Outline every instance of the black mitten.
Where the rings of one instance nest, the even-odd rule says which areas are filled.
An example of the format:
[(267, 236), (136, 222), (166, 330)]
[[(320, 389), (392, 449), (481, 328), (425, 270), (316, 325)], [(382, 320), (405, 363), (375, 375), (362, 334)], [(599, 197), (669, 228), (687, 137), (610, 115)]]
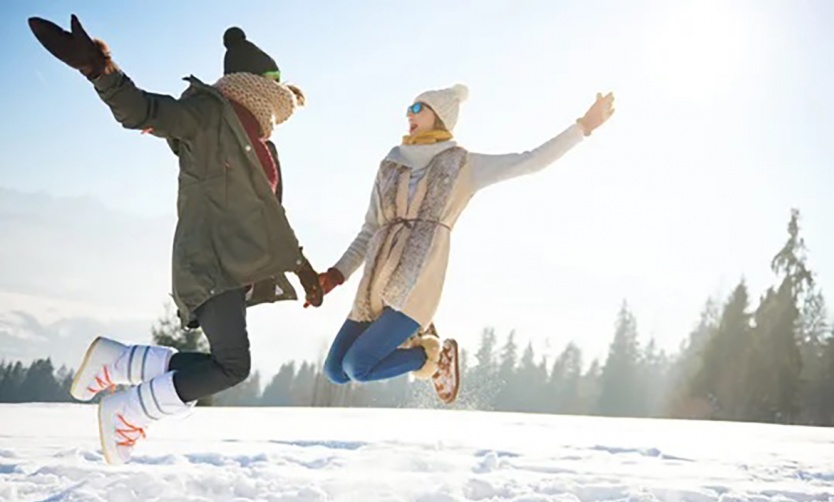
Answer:
[(319, 282), (318, 274), (313, 268), (302, 252), (302, 264), (295, 272), (299, 279), (306, 294), (306, 301), (315, 307), (321, 306), (323, 302), (324, 293)]
[(84, 29), (76, 16), (71, 15), (71, 32), (66, 31), (50, 21), (41, 18), (33, 17), (28, 20), (30, 28), (40, 43), (54, 56), (69, 66), (79, 71), (89, 79), (93, 79), (113, 68), (108, 49), (104, 41), (91, 39)]

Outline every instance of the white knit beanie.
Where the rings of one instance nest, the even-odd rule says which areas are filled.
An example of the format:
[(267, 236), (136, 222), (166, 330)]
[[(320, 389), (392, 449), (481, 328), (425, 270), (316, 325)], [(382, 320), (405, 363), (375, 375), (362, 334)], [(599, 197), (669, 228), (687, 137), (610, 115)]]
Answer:
[(426, 91), (415, 98), (414, 102), (423, 102), (433, 109), (436, 114), (450, 132), (454, 129), (458, 119), (460, 103), (466, 100), (469, 92), (468, 87), (462, 84), (456, 84), (450, 88)]

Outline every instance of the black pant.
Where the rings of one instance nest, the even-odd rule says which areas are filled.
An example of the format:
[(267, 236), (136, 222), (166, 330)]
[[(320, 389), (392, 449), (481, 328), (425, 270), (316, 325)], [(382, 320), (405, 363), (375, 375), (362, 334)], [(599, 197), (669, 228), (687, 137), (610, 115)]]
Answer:
[(176, 371), (173, 378), (175, 388), (182, 402), (191, 402), (232, 387), (245, 380), (250, 373), (251, 363), (248, 335), (246, 325), (246, 309), (245, 292), (242, 288), (224, 292), (210, 299), (196, 309), (195, 314), (200, 325), (209, 342), (211, 353), (183, 352), (175, 354), (170, 360), (169, 369)]

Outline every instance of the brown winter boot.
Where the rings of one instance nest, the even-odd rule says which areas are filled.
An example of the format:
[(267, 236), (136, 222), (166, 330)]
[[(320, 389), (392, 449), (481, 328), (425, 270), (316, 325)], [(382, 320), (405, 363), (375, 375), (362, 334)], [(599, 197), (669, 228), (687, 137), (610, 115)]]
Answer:
[(447, 339), (441, 344), (435, 325), (432, 323), (425, 329), (416, 334), (399, 347), (404, 348), (421, 347), (426, 351), (427, 359), (423, 367), (412, 373), (417, 380), (426, 380), (431, 379), (435, 390), (440, 400), (446, 404), (451, 404), (457, 397), (460, 381), (458, 355), (458, 346), (455, 340)]
[(427, 359), (423, 366), (412, 373), (415, 379), (420, 380), (428, 380), (437, 372), (441, 349), (441, 343), (432, 324), (427, 330), (421, 330), (403, 343), (399, 348), (406, 349), (420, 347), (426, 352)]

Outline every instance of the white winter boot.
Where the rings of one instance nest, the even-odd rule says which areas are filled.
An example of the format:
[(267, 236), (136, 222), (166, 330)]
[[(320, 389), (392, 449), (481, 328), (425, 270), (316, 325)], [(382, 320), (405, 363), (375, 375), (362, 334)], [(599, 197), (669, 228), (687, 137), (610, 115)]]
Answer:
[(98, 337), (90, 345), (76, 374), (70, 390), (71, 396), (80, 401), (89, 401), (102, 390), (111, 389), (118, 385), (136, 385), (167, 372), (170, 359), (176, 350), (165, 346), (126, 345), (105, 337)]
[(146, 430), (150, 424), (161, 419), (184, 414), (194, 407), (196, 402), (184, 403), (180, 400), (173, 383), (173, 376), (175, 372), (171, 371), (124, 391), (103, 397), (99, 403), (98, 414), (101, 444), (104, 457), (109, 464), (118, 465), (127, 462), (130, 458), (136, 442), (146, 437)]

